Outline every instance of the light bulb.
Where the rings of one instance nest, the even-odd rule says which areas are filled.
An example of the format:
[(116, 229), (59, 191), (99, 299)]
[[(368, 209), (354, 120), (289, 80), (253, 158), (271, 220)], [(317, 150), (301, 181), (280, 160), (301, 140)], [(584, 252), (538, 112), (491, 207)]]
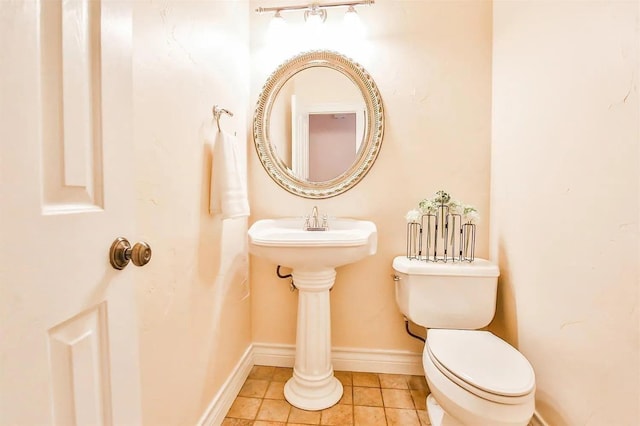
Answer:
[(283, 17), (281, 15), (279, 10), (275, 14), (269, 23), (267, 31), (267, 39), (269, 43), (273, 43), (277, 44), (282, 42), (286, 40), (287, 24)]
[(305, 21), (307, 26), (311, 28), (319, 28), (322, 23), (326, 20), (327, 15), (326, 11), (315, 6), (314, 6), (305, 11), (304, 16)]
[(306, 19), (307, 25), (314, 27), (317, 26), (321, 25), (323, 21), (320, 15), (316, 13), (310, 13), (307, 17)]
[(345, 33), (349, 36), (355, 38), (364, 38), (366, 30), (360, 18), (352, 4), (348, 9), (344, 16), (343, 20), (343, 24), (345, 28)]
[(306, 11), (304, 15), (305, 21), (305, 45), (311, 49), (318, 49), (323, 48), (326, 43), (326, 29), (323, 24), (326, 18), (326, 11), (321, 9), (313, 8)]

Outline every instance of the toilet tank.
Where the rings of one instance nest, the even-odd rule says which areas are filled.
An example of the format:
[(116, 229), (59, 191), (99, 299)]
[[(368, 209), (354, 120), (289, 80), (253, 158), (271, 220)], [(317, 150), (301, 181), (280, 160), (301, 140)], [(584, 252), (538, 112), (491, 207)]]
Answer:
[(404, 256), (398, 256), (392, 261), (396, 276), (395, 285), (396, 301), (402, 313), (414, 323), (427, 328), (478, 329), (484, 327), (490, 323), (495, 314), (499, 268), (494, 264), (486, 260), (477, 258), (472, 262), (427, 262), (408, 258)]

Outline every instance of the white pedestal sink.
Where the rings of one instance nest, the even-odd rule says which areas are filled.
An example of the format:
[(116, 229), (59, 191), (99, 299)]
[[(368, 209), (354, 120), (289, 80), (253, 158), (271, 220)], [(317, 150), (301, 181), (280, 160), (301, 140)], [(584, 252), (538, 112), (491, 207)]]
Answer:
[(296, 407), (306, 410), (320, 410), (330, 407), (339, 401), (343, 393), (342, 385), (334, 376), (331, 360), (331, 335), (329, 291), (335, 282), (336, 267), (355, 262), (375, 253), (377, 248), (377, 230), (374, 222), (345, 219), (334, 219), (329, 222), (329, 231), (307, 231), (303, 229), (304, 220), (286, 218), (260, 220), (254, 223), (248, 231), (251, 254), (264, 258), (274, 263), (291, 268), (294, 282), (299, 291), (295, 363), (293, 376), (285, 385), (284, 393), (287, 401)]

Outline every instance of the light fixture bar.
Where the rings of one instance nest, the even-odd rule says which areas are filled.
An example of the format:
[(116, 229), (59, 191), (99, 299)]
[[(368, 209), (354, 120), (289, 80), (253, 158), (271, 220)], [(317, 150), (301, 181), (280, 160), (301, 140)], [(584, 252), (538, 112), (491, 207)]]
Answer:
[(269, 7), (260, 7), (255, 10), (258, 13), (279, 12), (283, 11), (304, 10), (316, 10), (329, 8), (354, 6), (361, 5), (371, 5), (375, 3), (375, 0), (353, 0), (355, 1), (336, 2), (320, 4), (316, 3), (309, 4), (303, 5), (297, 5)]

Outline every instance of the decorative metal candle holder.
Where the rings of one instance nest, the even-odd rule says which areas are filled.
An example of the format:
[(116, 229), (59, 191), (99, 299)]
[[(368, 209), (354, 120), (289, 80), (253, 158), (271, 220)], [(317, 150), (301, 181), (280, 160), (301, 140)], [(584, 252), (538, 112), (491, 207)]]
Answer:
[(436, 211), (422, 215), (419, 222), (408, 222), (407, 227), (407, 251), (406, 256), (410, 259), (435, 262), (451, 262), (462, 261), (473, 262), (475, 257), (475, 243), (476, 225), (472, 223), (462, 223), (462, 217), (458, 214), (449, 213), (449, 207), (445, 205), (439, 205)]

